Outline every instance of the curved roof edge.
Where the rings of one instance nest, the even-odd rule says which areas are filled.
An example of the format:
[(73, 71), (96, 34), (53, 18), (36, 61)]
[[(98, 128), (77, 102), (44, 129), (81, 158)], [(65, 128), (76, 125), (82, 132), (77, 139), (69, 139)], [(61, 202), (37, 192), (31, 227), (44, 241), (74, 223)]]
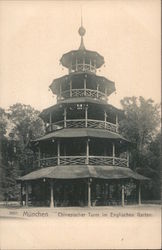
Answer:
[(149, 178), (141, 175), (135, 172), (129, 168), (122, 167), (108, 166), (104, 166), (84, 165), (72, 165), (64, 166), (58, 165), (60, 166), (42, 168), (29, 173), (23, 176), (18, 178), (17, 181), (24, 181), (35, 180), (44, 178), (51, 179), (81, 179), (86, 178), (107, 179), (111, 179), (109, 180), (116, 179), (133, 179), (141, 181), (151, 180)]
[(89, 97), (80, 97), (76, 98), (72, 97), (74, 98), (69, 98), (62, 101), (43, 110), (42, 111), (39, 116), (43, 119), (48, 116), (49, 116), (50, 112), (55, 110), (59, 108), (61, 105), (72, 104), (86, 103), (95, 104), (103, 106), (105, 106), (105, 108), (110, 109), (111, 109), (111, 110), (116, 112), (122, 116), (124, 113), (124, 111), (120, 109), (119, 109), (112, 105), (100, 100), (91, 98)]
[(73, 57), (84, 57), (82, 56), (86, 57), (91, 58), (94, 60), (96, 60), (96, 66), (97, 68), (101, 67), (104, 64), (105, 60), (104, 62), (104, 57), (98, 53), (98, 52), (85, 49), (80, 49), (76, 50), (72, 50), (62, 55), (62, 56), (60, 60), (60, 61), (63, 66), (68, 68), (70, 65)]
[(128, 143), (132, 143), (131, 142), (118, 133), (114, 133), (107, 130), (102, 129), (86, 128), (62, 128), (64, 129), (57, 130), (49, 133), (43, 136), (32, 141), (34, 144), (34, 142), (38, 142), (46, 140), (57, 139), (78, 138), (86, 138), (84, 137), (93, 138), (111, 139), (113, 140), (122, 140)]

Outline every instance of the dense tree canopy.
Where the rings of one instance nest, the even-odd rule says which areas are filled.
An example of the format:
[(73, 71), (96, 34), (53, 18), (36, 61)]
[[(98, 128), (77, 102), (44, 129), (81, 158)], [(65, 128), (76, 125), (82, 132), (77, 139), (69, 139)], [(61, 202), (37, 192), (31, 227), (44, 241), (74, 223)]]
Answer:
[(123, 134), (129, 139), (137, 145), (138, 150), (142, 151), (150, 143), (157, 133), (157, 129), (158, 129), (160, 125), (159, 106), (158, 104), (154, 104), (153, 100), (150, 99), (146, 100), (142, 97), (140, 96), (139, 98), (132, 96), (134, 97), (125, 97), (125, 98), (121, 100), (121, 104), (125, 113), (125, 119), (122, 120), (120, 124), (120, 128)]
[(160, 117), (159, 110), (160, 106), (156, 104), (150, 99), (146, 100), (142, 97), (136, 98), (138, 97), (132, 97), (125, 97), (122, 101), (121, 99), (121, 104), (125, 113), (125, 117), (120, 123), (120, 130), (123, 135), (132, 142), (130, 162), (130, 167), (135, 171), (150, 178), (151, 180), (148, 184), (144, 185), (143, 197), (149, 199), (160, 199), (160, 138), (160, 133), (157, 131), (160, 130)]
[(1, 184), (0, 188), (1, 194), (0, 198), (5, 200), (17, 198), (19, 193), (18, 186), (17, 188), (16, 178), (21, 175), (31, 171), (33, 169), (36, 156), (32, 150), (28, 146), (29, 141), (38, 137), (44, 134), (44, 125), (43, 121), (39, 117), (39, 111), (36, 110), (29, 105), (17, 103), (10, 107), (7, 112), (1, 108), (0, 110), (0, 164)]

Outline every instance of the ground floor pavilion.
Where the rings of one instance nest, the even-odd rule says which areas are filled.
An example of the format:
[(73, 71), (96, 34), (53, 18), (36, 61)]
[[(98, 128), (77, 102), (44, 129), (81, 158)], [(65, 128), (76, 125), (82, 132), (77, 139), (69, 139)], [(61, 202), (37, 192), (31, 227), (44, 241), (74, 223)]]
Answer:
[(43, 168), (32, 172), (18, 179), (21, 184), (21, 201), (22, 205), (59, 207), (68, 206), (99, 206), (120, 205), (124, 206), (126, 204), (141, 204), (141, 183), (149, 179), (134, 172), (129, 168), (122, 167), (106, 166), (77, 165), (72, 165), (70, 166), (59, 166)]

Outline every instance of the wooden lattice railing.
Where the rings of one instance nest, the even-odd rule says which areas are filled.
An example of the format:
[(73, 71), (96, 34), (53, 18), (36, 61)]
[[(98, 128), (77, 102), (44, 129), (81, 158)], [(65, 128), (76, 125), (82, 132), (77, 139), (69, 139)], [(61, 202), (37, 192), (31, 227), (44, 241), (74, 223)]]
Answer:
[(100, 90), (89, 89), (85, 88), (87, 89), (71, 89), (61, 92), (61, 96), (59, 96), (57, 97), (57, 101), (59, 101), (67, 98), (74, 97), (85, 97), (83, 96), (89, 97), (96, 98), (98, 99), (107, 101), (107, 96), (104, 92), (98, 91)]
[(96, 73), (96, 67), (92, 65), (88, 64), (76, 64), (72, 65), (69, 69), (69, 73), (76, 72), (91, 72)]
[(100, 165), (115, 166), (124, 167), (128, 167), (128, 163), (127, 159), (123, 158), (114, 157), (110, 156), (89, 156), (88, 158), (85, 156), (61, 156), (59, 157), (52, 157), (40, 159), (39, 166), (40, 164), (40, 167), (54, 166), (59, 165), (82, 165), (86, 164), (93, 165)]
[(108, 130), (112, 132), (118, 132), (118, 128), (117, 128), (116, 124), (111, 123), (106, 121), (97, 120), (89, 119), (77, 119), (69, 120), (69, 119), (64, 122), (63, 120), (55, 123), (53, 123), (47, 127), (47, 132), (49, 132), (64, 128), (64, 127), (69, 128), (85, 128), (85, 127), (89, 128), (104, 129)]

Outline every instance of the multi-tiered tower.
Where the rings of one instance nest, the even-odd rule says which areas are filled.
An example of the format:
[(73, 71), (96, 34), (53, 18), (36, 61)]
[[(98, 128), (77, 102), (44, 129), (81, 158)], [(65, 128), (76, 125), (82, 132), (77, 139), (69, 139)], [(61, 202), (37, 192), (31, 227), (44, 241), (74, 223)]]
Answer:
[[(79, 49), (71, 51), (63, 55), (60, 61), (62, 65), (68, 69), (69, 74), (54, 80), (50, 86), (53, 94), (57, 95), (57, 104), (44, 110), (40, 115), (46, 125), (46, 134), (33, 142), (38, 149), (39, 155), (39, 169), (28, 174), (20, 179), (26, 191), (26, 205), (28, 202), (30, 193), (30, 199), (33, 204), (49, 204), (52, 206), (62, 206), (99, 205), (120, 204), (124, 205), (124, 199), (126, 194), (125, 185), (131, 180), (135, 180), (135, 184), (139, 184), (144, 177), (133, 172), (129, 167), (129, 142), (119, 134), (118, 124), (123, 115), (122, 111), (107, 103), (107, 97), (115, 91), (115, 83), (104, 77), (96, 75), (96, 71), (104, 64), (104, 59), (101, 55), (94, 51), (87, 50), (84, 45), (83, 37), (85, 34), (85, 30), (82, 25), (79, 29), (79, 34), (81, 37), (81, 43)], [(139, 204), (141, 199), (139, 186)]]

